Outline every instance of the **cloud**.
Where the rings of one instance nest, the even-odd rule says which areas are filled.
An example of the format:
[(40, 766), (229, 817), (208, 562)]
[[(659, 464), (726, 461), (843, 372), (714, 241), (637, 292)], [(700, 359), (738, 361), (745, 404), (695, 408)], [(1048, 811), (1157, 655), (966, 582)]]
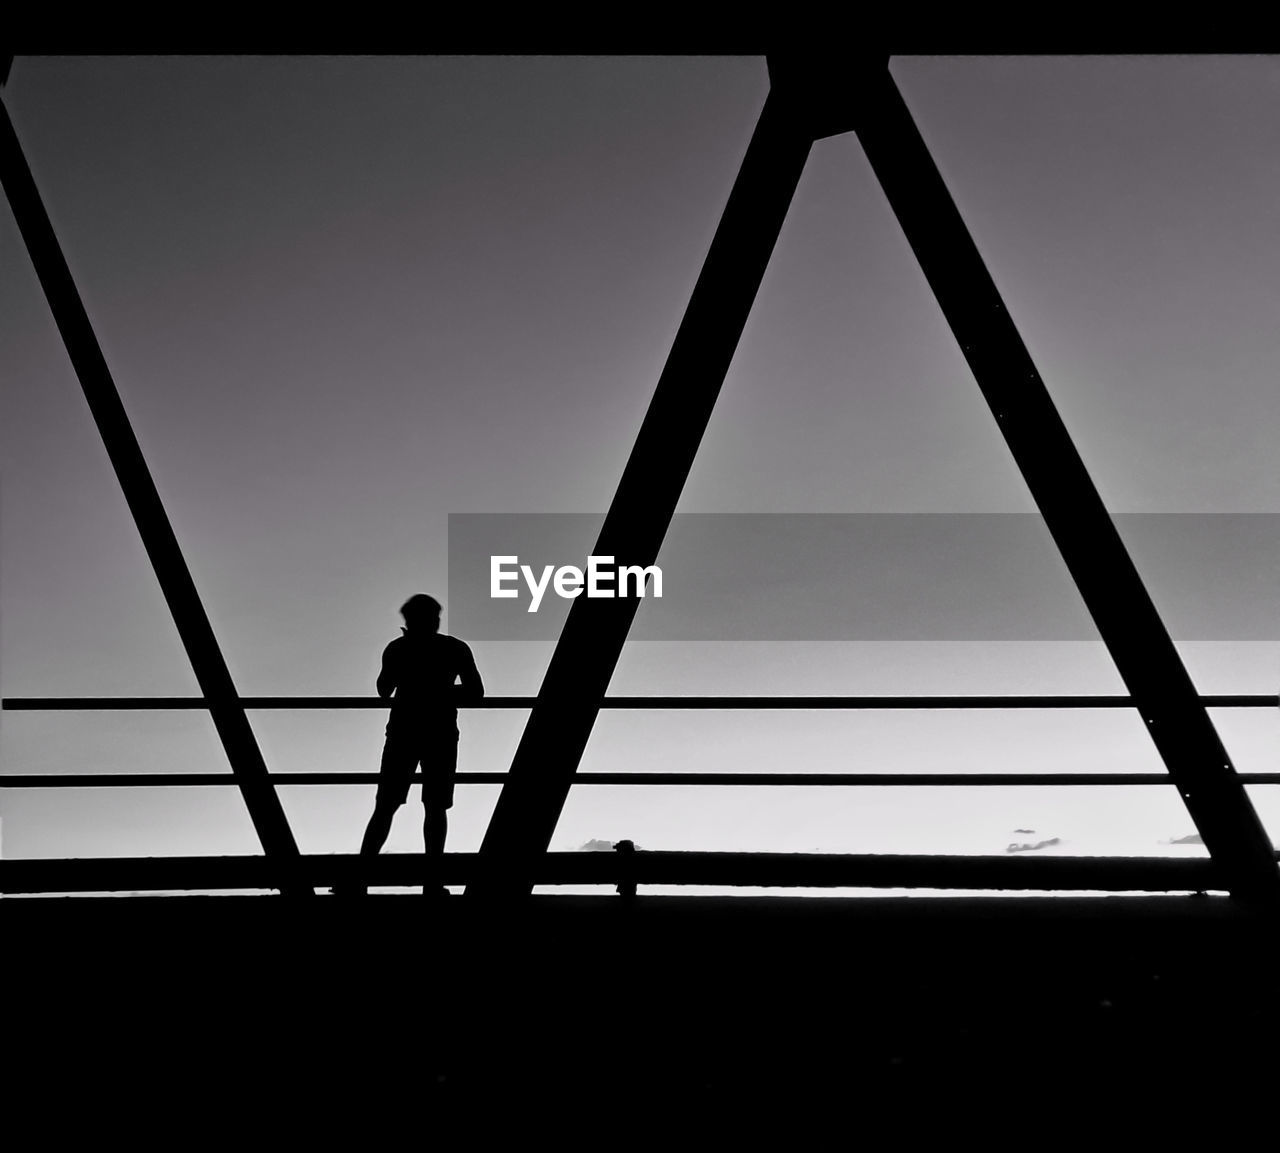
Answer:
[(1198, 834), (1189, 834), (1181, 837), (1174, 838), (1164, 843), (1175, 845), (1204, 845), (1203, 838)]
[(1010, 843), (1006, 848), (1006, 853), (1011, 853), (1027, 851), (1034, 851), (1048, 847), (1055, 846), (1061, 843), (1061, 838), (1057, 837), (1054, 837), (1032, 843), (1028, 842), (1018, 843)]

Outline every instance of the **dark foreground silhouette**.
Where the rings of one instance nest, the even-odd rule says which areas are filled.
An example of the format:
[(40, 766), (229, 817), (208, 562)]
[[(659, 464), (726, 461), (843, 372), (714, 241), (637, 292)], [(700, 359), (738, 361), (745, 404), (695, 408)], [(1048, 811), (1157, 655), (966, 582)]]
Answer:
[[(447, 836), (447, 813), (453, 802), (458, 746), (457, 705), (482, 700), (485, 691), (470, 649), (462, 640), (439, 633), (441, 605), (427, 594), (415, 594), (400, 609), (406, 623), (401, 636), (386, 646), (376, 686), (379, 697), (393, 699), (382, 757), (374, 812), (366, 829), (360, 850), (361, 856), (376, 856), (387, 840), (397, 809), (406, 802), (414, 774), (420, 764), (423, 772), (424, 841), (429, 873), (424, 879), (424, 895), (447, 895), (437, 875)], [(334, 888), (338, 895), (364, 895), (365, 884)]]
[(1280, 991), (1269, 966), (1277, 944), (1274, 929), (1219, 897), (822, 898), (650, 896), (536, 894), (517, 906), (452, 899), (422, 917), (419, 898), (385, 893), (350, 902), (248, 896), (0, 900), (0, 931), (7, 943), (5, 1138), (23, 1111), (35, 1116), (38, 1137), (8, 1139), (10, 1149), (61, 1148), (76, 1124), (131, 1134), (129, 1148), (185, 1148), (224, 1125), (226, 1148), (379, 1150), (416, 1126), (441, 1150), (536, 1148), (536, 1133), (586, 1132), (582, 1144), (623, 1151), (651, 1124), (641, 1149), (938, 1151), (1055, 1149), (1075, 1124), (1089, 1131), (1069, 1149), (1231, 1150), (1274, 1124)]

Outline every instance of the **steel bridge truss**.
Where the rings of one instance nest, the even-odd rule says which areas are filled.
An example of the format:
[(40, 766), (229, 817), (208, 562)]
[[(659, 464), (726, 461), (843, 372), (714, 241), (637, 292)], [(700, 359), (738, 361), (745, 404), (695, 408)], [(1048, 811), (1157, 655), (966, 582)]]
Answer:
[[(640, 598), (575, 598), (536, 698), (489, 698), (479, 708), (529, 708), (529, 718), (507, 774), (460, 773), (459, 781), (503, 785), (479, 853), (446, 855), (445, 878), (479, 901), (518, 900), (538, 884), (662, 884), (1041, 889), (1228, 890), (1248, 906), (1280, 910), (1280, 877), (1275, 850), (1244, 789), (1247, 783), (1280, 783), (1280, 774), (1237, 774), (1207, 711), (1209, 707), (1274, 707), (1274, 697), (1200, 697), (890, 74), (888, 57), (769, 57), (770, 90), (593, 552), (644, 568), (655, 563), (814, 141), (854, 132), (1130, 695), (1113, 697), (609, 698), (607, 692)], [(1209, 853), (1209, 860), (986, 858), (687, 853), (556, 854), (547, 852), (571, 786), (584, 783), (751, 786), (1174, 784)], [(196, 708), (210, 712), (232, 774), (6, 775), (0, 786), (238, 786), (262, 845), (263, 857), (0, 863), (0, 891), (27, 892), (266, 887), (294, 896), (313, 895), (315, 885), (359, 877), (383, 884), (419, 884), (421, 858), (301, 857), (274, 785), (370, 783), (375, 773), (269, 774), (247, 717), (246, 708), (386, 708), (377, 698), (239, 698), (8, 115), (0, 102), (0, 181), (198, 681), (201, 698), (5, 699), (4, 709)], [(600, 708), (1010, 708), (1134, 708), (1141, 716), (1168, 774), (614, 774), (578, 772)]]

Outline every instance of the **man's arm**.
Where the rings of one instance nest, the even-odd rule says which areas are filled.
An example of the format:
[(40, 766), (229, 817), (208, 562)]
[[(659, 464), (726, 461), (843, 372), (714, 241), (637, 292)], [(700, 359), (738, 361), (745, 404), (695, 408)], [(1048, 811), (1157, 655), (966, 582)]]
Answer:
[(459, 672), (460, 684), (455, 686), (455, 699), (458, 704), (478, 703), (484, 696), (484, 687), (470, 648), (465, 643), (459, 642)]
[(376, 682), (377, 695), (384, 699), (390, 698), (397, 685), (396, 665), (394, 649), (395, 645), (394, 640), (384, 651), (382, 658), (382, 666)]

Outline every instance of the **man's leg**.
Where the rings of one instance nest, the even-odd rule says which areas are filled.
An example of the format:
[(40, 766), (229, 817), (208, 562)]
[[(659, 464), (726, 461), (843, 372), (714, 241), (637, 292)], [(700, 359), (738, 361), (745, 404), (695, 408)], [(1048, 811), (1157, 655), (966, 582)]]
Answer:
[[(360, 856), (377, 856), (387, 839), (399, 804), (386, 804), (381, 795), (375, 805), (375, 810), (366, 828), (360, 850)], [(367, 894), (367, 883), (361, 880), (335, 885), (332, 891), (336, 894), (346, 896)]]
[(447, 895), (441, 876), (448, 824), (448, 809), (452, 806), (457, 754), (457, 735), (455, 731), (451, 739), (447, 735), (423, 759), (424, 847), (427, 859), (427, 875), (424, 880), (424, 895)]
[(448, 819), (447, 809), (441, 808), (434, 805), (430, 805), (425, 808), (424, 819), (424, 840), (425, 850), (428, 855), (438, 857), (443, 855), (447, 834)]
[(426, 857), (426, 872), (423, 884), (423, 896), (447, 896), (449, 891), (442, 884), (443, 853), (447, 834), (447, 809), (439, 805), (436, 798), (424, 801), (424, 842)]
[(365, 831), (360, 850), (361, 855), (377, 855), (385, 844), (392, 826), (399, 804), (391, 805), (378, 803)]
[[(360, 856), (376, 856), (385, 844), (390, 832), (396, 812), (408, 797), (410, 779), (416, 764), (407, 760), (412, 754), (405, 751), (403, 742), (393, 740), (389, 734), (383, 752), (374, 812), (365, 830), (360, 850)], [(333, 892), (343, 894), (365, 894), (368, 885), (363, 881), (336, 886)]]

